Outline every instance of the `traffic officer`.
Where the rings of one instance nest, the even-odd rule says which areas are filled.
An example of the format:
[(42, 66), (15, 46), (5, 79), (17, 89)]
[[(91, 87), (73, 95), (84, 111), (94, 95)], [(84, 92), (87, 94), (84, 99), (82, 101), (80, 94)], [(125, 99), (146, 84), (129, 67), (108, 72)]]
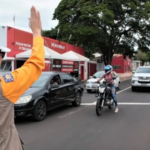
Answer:
[[(31, 10), (31, 15), (29, 19), (30, 21), (30, 26), (33, 33), (33, 44), (31, 57), (28, 59), (22, 67), (10, 73), (3, 76), (1, 76), (0, 93), (0, 150), (23, 150), (23, 144), (19, 136), (14, 123), (14, 105), (22, 94), (38, 79), (41, 74), (41, 73), (45, 66), (44, 40), (41, 36), (41, 21), (39, 12), (34, 8), (36, 7), (32, 7)], [(1, 48), (0, 53), (0, 65), (2, 61), (2, 59), (7, 51), (6, 50), (6, 49)]]

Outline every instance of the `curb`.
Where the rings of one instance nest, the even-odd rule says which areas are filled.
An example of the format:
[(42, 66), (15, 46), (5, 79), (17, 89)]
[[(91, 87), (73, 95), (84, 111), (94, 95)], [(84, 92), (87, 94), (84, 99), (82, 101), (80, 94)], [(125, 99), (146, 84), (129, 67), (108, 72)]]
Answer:
[(120, 79), (120, 82), (123, 82), (131, 79), (133, 77), (128, 77), (124, 79)]

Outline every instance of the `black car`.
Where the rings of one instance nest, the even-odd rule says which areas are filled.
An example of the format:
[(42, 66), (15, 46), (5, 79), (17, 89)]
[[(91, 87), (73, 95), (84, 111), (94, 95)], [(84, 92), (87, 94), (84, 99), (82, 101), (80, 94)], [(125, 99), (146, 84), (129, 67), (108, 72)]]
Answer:
[(43, 72), (37, 81), (21, 96), (15, 105), (15, 115), (16, 117), (21, 116), (27, 116), (32, 115), (33, 118), (38, 121), (44, 120), (46, 116), (47, 112), (47, 111), (66, 104), (71, 103), (75, 106), (80, 106), (83, 93), (83, 88), (81, 80), (79, 80), (66, 73), (60, 72)]

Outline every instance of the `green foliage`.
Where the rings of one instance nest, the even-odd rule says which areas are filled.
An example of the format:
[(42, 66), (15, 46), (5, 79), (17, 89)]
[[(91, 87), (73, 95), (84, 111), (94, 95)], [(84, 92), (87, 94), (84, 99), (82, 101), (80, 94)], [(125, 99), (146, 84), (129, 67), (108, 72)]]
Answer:
[(48, 37), (54, 39), (60, 39), (61, 37), (59, 33), (58, 35), (58, 30), (54, 28), (50, 29), (52, 30), (43, 30), (42, 32), (42, 36)]
[[(60, 39), (66, 42), (80, 46), (84, 47), (86, 51), (86, 54), (90, 56), (94, 51), (102, 52), (105, 64), (110, 64), (112, 60), (113, 53), (118, 53), (122, 54), (126, 56), (132, 57), (134, 53), (134, 47), (138, 47), (137, 46), (145, 52), (149, 51), (150, 39), (150, 0), (62, 0), (58, 6), (55, 10), (53, 19), (59, 20), (59, 25), (55, 28), (60, 29), (61, 37)], [(72, 35), (71, 39), (68, 38)]]
[(148, 51), (148, 53), (143, 52), (140, 50), (139, 49), (136, 55), (135, 54), (135, 59), (138, 60), (142, 61), (143, 66), (144, 64), (144, 63), (149, 61), (149, 59), (148, 55), (150, 55)]

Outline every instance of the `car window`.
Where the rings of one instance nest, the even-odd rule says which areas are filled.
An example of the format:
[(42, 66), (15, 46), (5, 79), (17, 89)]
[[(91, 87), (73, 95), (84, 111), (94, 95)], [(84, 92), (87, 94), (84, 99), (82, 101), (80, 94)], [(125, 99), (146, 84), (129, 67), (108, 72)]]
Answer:
[(68, 74), (62, 74), (61, 77), (62, 75), (62, 79), (64, 83), (68, 83), (73, 81), (73, 78)]
[(48, 76), (50, 75), (41, 75), (38, 79), (38, 80), (33, 83), (35, 84), (31, 84), (33, 85), (29, 88), (43, 88), (41, 87), (45, 86), (46, 82), (47, 84), (50, 77)]
[(138, 68), (136, 71), (136, 73), (150, 73), (150, 68)]
[(60, 85), (61, 84), (61, 80), (59, 75), (55, 75), (55, 77), (54, 75), (50, 81), (50, 84), (53, 85)]
[(93, 77), (100, 78), (106, 73), (102, 71), (98, 72), (96, 72), (93, 76)]

